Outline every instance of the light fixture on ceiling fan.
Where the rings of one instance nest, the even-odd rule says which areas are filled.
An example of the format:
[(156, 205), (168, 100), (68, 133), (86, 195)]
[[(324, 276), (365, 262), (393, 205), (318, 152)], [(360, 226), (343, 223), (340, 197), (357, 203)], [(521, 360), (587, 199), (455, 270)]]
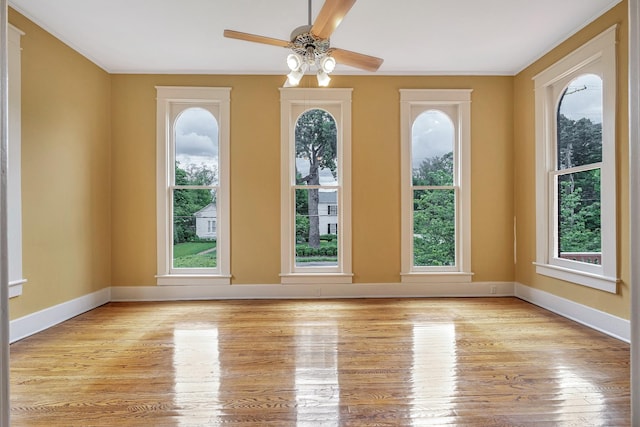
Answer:
[(328, 86), (330, 79), (329, 75), (334, 69), (337, 62), (350, 66), (368, 71), (377, 71), (384, 59), (336, 48), (330, 46), (329, 38), (354, 4), (356, 0), (326, 0), (313, 25), (311, 21), (311, 0), (309, 0), (308, 15), (308, 24), (294, 29), (289, 41), (230, 30), (224, 30), (224, 37), (289, 48), (293, 51), (287, 58), (287, 65), (290, 70), (285, 83), (285, 87), (297, 86), (306, 72), (314, 66), (317, 70), (317, 78), (319, 86)]

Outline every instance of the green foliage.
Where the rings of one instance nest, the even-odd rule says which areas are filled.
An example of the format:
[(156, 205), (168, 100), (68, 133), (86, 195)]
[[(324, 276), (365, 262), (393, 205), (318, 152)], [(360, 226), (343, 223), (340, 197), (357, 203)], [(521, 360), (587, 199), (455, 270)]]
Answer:
[[(414, 222), (413, 226), (414, 240), (414, 266), (450, 266), (455, 264), (455, 194), (453, 190), (447, 189), (431, 189), (429, 190), (415, 190), (414, 195)], [(453, 151), (443, 155), (425, 159), (413, 172), (413, 183), (417, 186), (453, 186)]]
[(438, 190), (429, 190), (415, 191), (414, 197), (414, 266), (450, 266), (455, 264), (455, 194), (453, 190)]
[[(595, 169), (562, 175), (558, 178), (558, 203), (559, 209), (558, 228), (560, 252), (601, 252), (601, 183), (600, 168)], [(602, 125), (585, 118), (577, 120), (572, 120), (560, 114), (558, 118), (558, 168), (564, 169), (596, 163), (602, 161)]]
[(335, 172), (337, 166), (337, 137), (336, 124), (333, 118), (327, 111), (319, 109), (315, 109), (304, 112), (298, 119), (295, 126), (296, 156), (297, 157), (309, 160), (311, 166), (308, 177), (300, 177), (298, 184), (305, 182), (311, 185), (319, 185), (319, 168), (325, 168)]
[[(176, 189), (173, 194), (174, 198), (173, 202), (174, 216), (174, 244), (192, 241), (196, 240), (195, 225), (195, 218), (193, 214), (211, 203), (215, 200), (214, 195), (210, 189)], [(186, 170), (181, 168), (178, 161), (176, 162), (175, 175), (175, 179), (176, 185), (211, 185), (216, 179), (216, 172), (203, 165), (198, 166), (191, 164)]]
[(563, 169), (595, 163), (602, 161), (602, 127), (601, 123), (593, 123), (590, 119), (584, 118), (577, 120), (571, 120), (561, 113), (558, 117), (558, 168)]
[(296, 244), (296, 257), (313, 257), (320, 256), (337, 257), (338, 252), (337, 243), (335, 242), (322, 242), (319, 248), (310, 247), (310, 246), (306, 244)]
[(300, 243), (308, 241), (309, 229), (309, 220), (307, 216), (299, 214), (296, 214), (296, 225), (295, 223), (296, 231), (296, 242)]
[[(600, 169), (562, 177), (559, 181), (559, 231), (560, 252), (601, 252), (601, 219), (600, 215), (601, 207), (599, 194), (600, 180)], [(577, 180), (571, 180), (576, 175), (583, 175)], [(584, 198), (584, 194), (598, 195)]]
[(441, 156), (437, 156), (425, 159), (413, 172), (413, 185), (418, 186), (448, 186), (453, 185), (453, 152), (450, 152)]

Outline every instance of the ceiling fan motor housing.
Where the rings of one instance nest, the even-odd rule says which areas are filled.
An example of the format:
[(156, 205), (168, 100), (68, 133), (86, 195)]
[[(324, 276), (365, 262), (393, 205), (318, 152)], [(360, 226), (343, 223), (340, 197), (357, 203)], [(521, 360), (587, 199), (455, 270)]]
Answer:
[(302, 56), (307, 62), (312, 63), (323, 58), (329, 53), (330, 47), (329, 39), (321, 39), (315, 36), (310, 32), (312, 25), (304, 25), (293, 30), (291, 34), (291, 49), (296, 53)]

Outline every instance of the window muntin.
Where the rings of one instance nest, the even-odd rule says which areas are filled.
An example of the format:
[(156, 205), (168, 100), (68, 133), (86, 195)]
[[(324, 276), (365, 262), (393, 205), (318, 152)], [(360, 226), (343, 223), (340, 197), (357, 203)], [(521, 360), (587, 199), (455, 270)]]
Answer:
[(401, 276), (402, 282), (414, 283), (431, 282), (471, 282), (470, 209), (470, 142), (471, 90), (463, 89), (440, 90), (420, 89), (401, 90), (401, 171), (402, 241)]
[(157, 120), (158, 124), (157, 173), (158, 284), (185, 285), (230, 284), (229, 199), (229, 88), (179, 87), (157, 87)]
[(617, 274), (616, 244), (617, 237), (616, 218), (615, 121), (616, 99), (615, 49), (616, 26), (614, 26), (593, 39), (534, 78), (536, 87), (536, 167), (537, 251), (535, 264), (537, 273), (611, 292), (616, 292)]
[[(281, 134), (282, 138), (281, 165), (281, 235), (281, 279), (283, 283), (352, 283), (351, 267), (350, 188), (350, 145), (351, 89), (281, 89)], [(323, 137), (323, 150), (302, 143), (314, 140), (313, 132)], [(319, 236), (319, 247), (310, 247), (309, 242), (310, 227), (314, 227), (311, 234)]]

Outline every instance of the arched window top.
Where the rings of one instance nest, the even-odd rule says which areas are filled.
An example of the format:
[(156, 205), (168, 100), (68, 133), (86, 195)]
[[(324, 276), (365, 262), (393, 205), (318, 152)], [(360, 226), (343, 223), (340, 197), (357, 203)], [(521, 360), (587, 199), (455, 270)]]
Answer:
[(219, 140), (218, 122), (212, 113), (203, 108), (197, 107), (192, 107), (184, 110), (177, 116), (174, 127), (175, 131), (175, 177), (177, 185), (215, 185), (218, 181), (218, 162)]
[(295, 124), (295, 150), (296, 180), (298, 185), (338, 185), (338, 148), (336, 119), (327, 111), (319, 108), (314, 108), (306, 111), (299, 116)]
[(454, 155), (455, 127), (449, 115), (440, 110), (426, 110), (418, 115), (412, 124), (411, 143), (411, 163), (413, 171), (413, 185), (426, 185), (430, 186), (453, 185), (454, 180), (453, 167)]
[(561, 170), (601, 162), (602, 158), (603, 82), (601, 77), (595, 74), (584, 74), (572, 80), (563, 91), (558, 103), (557, 116), (557, 168)]

